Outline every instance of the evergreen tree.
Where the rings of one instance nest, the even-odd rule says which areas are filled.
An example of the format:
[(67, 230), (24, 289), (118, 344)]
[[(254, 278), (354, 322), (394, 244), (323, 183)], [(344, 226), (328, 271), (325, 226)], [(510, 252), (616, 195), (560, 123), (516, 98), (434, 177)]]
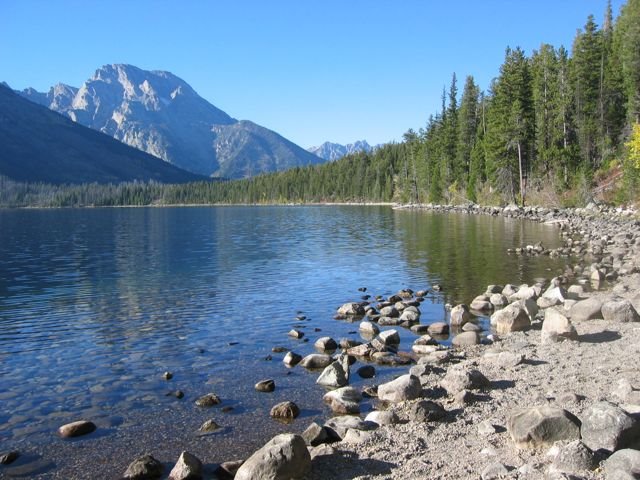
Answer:
[(455, 162), (457, 174), (456, 178), (459, 178), (464, 185), (468, 185), (471, 165), (471, 155), (474, 148), (477, 133), (479, 116), (479, 89), (472, 76), (467, 76), (465, 83), (458, 113), (458, 132), (456, 150), (456, 158)]

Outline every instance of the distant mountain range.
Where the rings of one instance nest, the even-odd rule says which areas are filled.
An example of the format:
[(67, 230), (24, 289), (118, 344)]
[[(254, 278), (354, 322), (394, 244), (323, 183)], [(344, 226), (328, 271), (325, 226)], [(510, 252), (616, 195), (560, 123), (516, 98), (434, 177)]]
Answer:
[(369, 152), (376, 148), (371, 146), (364, 140), (360, 141), (357, 141), (351, 144), (343, 145), (336, 143), (326, 142), (319, 146), (315, 147), (311, 147), (306, 150), (321, 158), (328, 161), (334, 161), (340, 159), (346, 155), (362, 151)]
[(190, 172), (213, 177), (238, 178), (324, 162), (321, 158), (305, 150), (272, 131), (249, 121), (238, 121), (200, 97), (185, 81), (166, 71), (146, 71), (130, 65), (115, 64), (103, 66), (79, 88), (58, 83), (45, 94), (29, 87), (19, 93), (26, 98), (68, 117), (75, 122), (106, 134)]
[(71, 183), (100, 183), (153, 180), (165, 183), (178, 183), (207, 179), (180, 169), (158, 158), (126, 145), (108, 136), (80, 125), (61, 115), (25, 99), (18, 95), (5, 84), (0, 84), (0, 174), (20, 182)]

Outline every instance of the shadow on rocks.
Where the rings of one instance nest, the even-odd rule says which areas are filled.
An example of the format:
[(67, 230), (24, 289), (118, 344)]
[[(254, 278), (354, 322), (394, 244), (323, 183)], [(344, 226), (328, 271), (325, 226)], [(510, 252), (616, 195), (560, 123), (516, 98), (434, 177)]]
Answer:
[(375, 459), (365, 458), (360, 458), (356, 453), (347, 451), (336, 451), (331, 455), (315, 457), (312, 461), (311, 474), (307, 478), (314, 479), (325, 479), (330, 478), (336, 480), (349, 480), (357, 476), (374, 475), (388, 475), (398, 465), (391, 463)]
[(590, 334), (583, 334), (578, 337), (578, 341), (586, 343), (602, 343), (615, 341), (620, 339), (621, 335), (617, 332), (605, 330), (604, 331)]
[(536, 366), (548, 364), (549, 362), (541, 360), (529, 359), (524, 359), (522, 362), (522, 364), (533, 366)]
[(490, 384), (490, 388), (493, 389), (500, 390), (504, 390), (515, 387), (515, 382), (511, 380), (499, 380), (495, 381), (491, 381)]

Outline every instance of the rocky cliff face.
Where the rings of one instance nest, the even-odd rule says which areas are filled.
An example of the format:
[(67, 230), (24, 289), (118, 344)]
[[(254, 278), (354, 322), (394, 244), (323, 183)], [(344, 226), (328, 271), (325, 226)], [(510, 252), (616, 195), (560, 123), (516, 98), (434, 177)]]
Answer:
[(346, 155), (362, 151), (367, 152), (371, 151), (375, 148), (371, 146), (364, 140), (345, 145), (328, 142), (326, 142), (319, 146), (308, 148), (308, 151), (316, 155), (325, 160), (332, 161), (338, 160)]
[(160, 71), (146, 71), (130, 65), (105, 65), (79, 88), (59, 84), (51, 88), (47, 94), (30, 89), (20, 92), (24, 97), (67, 116), (76, 122), (109, 135), (129, 145), (149, 153), (188, 171), (209, 176), (235, 178), (321, 162), (319, 158), (269, 130), (249, 122), (239, 122), (201, 97), (183, 80), (168, 72)]

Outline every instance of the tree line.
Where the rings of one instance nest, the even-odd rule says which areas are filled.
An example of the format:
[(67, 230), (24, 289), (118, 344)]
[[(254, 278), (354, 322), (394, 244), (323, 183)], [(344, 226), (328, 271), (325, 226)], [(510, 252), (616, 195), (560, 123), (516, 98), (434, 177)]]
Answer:
[(216, 181), (171, 185), (133, 182), (116, 185), (67, 185), (21, 184), (0, 178), (0, 204), (7, 206), (84, 206), (198, 204), (234, 203), (242, 204), (314, 202), (369, 202), (458, 203), (462, 202), (501, 203), (551, 202), (569, 205), (587, 201), (595, 177), (623, 177), (616, 201), (635, 200), (639, 180), (640, 110), (640, 0), (628, 0), (615, 20), (609, 1), (601, 27), (591, 15), (577, 33), (570, 50), (544, 43), (529, 56), (520, 48), (507, 48), (499, 73), (486, 91), (482, 91), (471, 75), (466, 77), (459, 96), (457, 75), (453, 74), (449, 87), (443, 89), (441, 110), (429, 118), (424, 129), (406, 131), (402, 142), (388, 144), (370, 153), (360, 152), (329, 163), (233, 181)]

